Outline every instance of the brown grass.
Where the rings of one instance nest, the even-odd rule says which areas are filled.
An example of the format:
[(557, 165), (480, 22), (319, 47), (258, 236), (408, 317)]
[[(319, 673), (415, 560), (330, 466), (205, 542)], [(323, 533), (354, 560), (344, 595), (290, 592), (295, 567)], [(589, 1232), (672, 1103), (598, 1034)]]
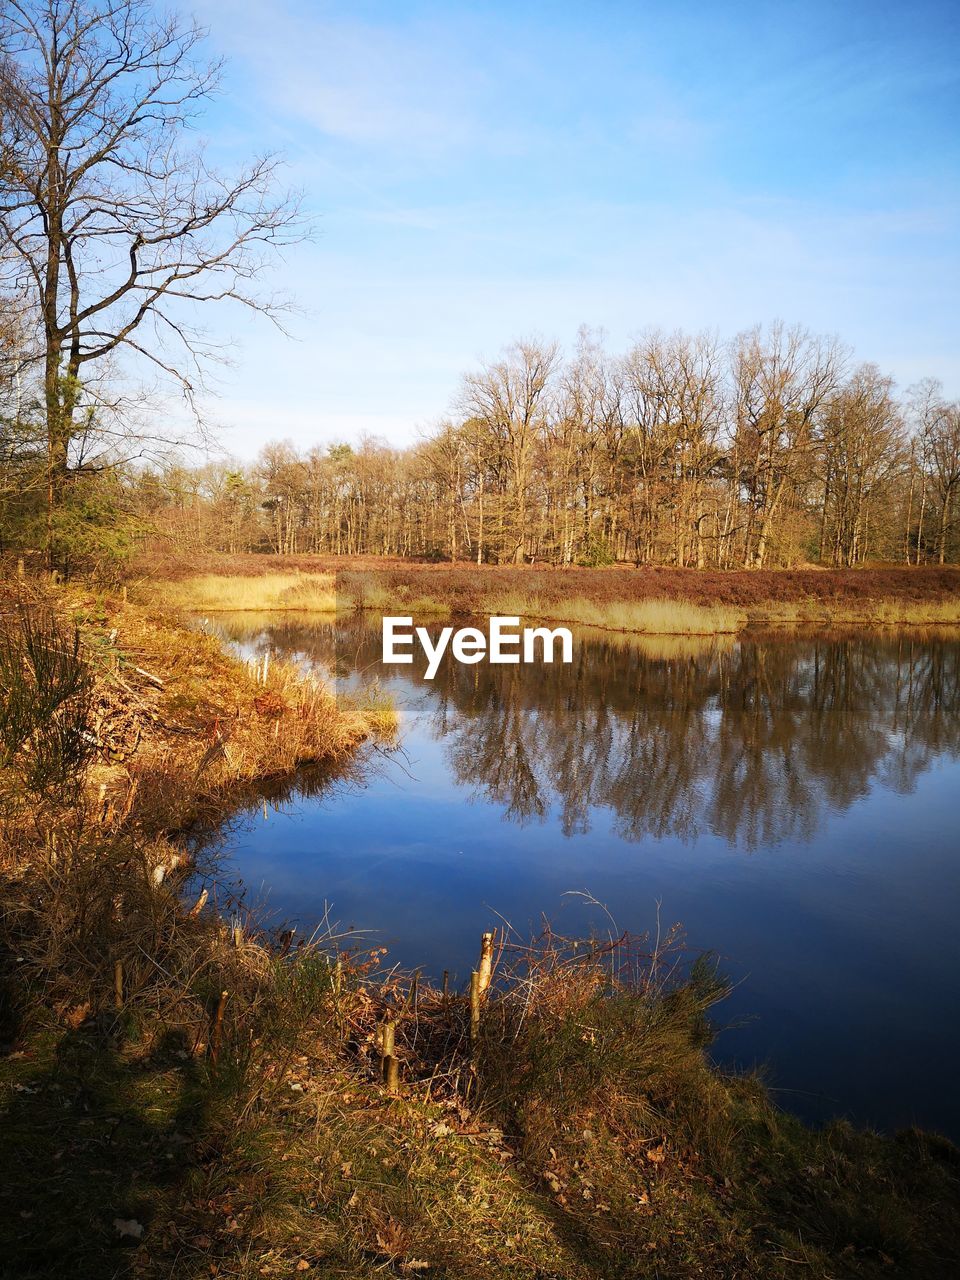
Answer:
[(948, 570), (779, 571), (723, 574), (668, 570), (549, 570), (418, 566), (411, 568), (376, 568), (363, 575), (354, 569), (338, 575), (338, 595), (348, 601), (352, 592), (361, 607), (426, 616), (440, 612), (465, 615), (495, 613), (654, 635), (701, 635), (733, 633), (753, 624), (794, 624), (897, 626), (957, 625), (960, 621), (960, 571)]
[(260, 611), (288, 611), (333, 612), (338, 607), (333, 575), (326, 573), (312, 574), (300, 572), (285, 573), (266, 573), (256, 576), (228, 576), (207, 574), (156, 583), (147, 595), (154, 595), (175, 607), (197, 612)]
[[(471, 1044), (469, 1001), (346, 948), (334, 931), (299, 949), (251, 919), (185, 904), (186, 847), (169, 828), (223, 815), (247, 785), (304, 760), (341, 763), (370, 726), (370, 717), (276, 663), (266, 674), (225, 656), (215, 641), (109, 597), (37, 590), (31, 601), (79, 619), (87, 659), (96, 673), (94, 729), (100, 758), (69, 797), (54, 789), (0, 811), (0, 1041), (12, 1051), (0, 1053), (0, 1249), (9, 1275), (194, 1279), (199, 1276), (434, 1276), (471, 1280), (629, 1280), (656, 1273), (679, 1280), (785, 1280), (793, 1275), (939, 1278), (960, 1266), (960, 1158), (949, 1144), (913, 1133), (891, 1141), (839, 1125), (818, 1134), (777, 1113), (756, 1079), (727, 1079), (709, 1066), (707, 1010), (724, 989), (708, 966), (673, 967), (679, 956), (637, 940), (508, 939)], [(377, 1035), (387, 1019), (395, 1024), (401, 1090), (390, 1097), (382, 1087)], [(118, 1222), (143, 1233), (121, 1237)]]
[[(299, 767), (322, 764), (332, 768), (348, 759), (371, 728), (360, 707), (339, 702), (331, 688), (284, 663), (272, 662), (266, 672), (226, 655), (216, 638), (172, 624), (162, 616), (123, 606), (105, 618), (113, 641), (98, 651), (104, 724), (122, 735), (123, 724), (150, 726), (132, 756), (102, 761), (95, 782), (105, 781), (110, 802), (122, 805), (124, 788), (137, 788), (137, 812), (151, 815), (151, 823), (181, 826), (207, 811), (213, 813), (229, 805), (231, 795), (249, 785), (291, 775)], [(136, 667), (162, 679), (162, 689), (137, 673)]]
[(700, 605), (675, 600), (663, 599), (601, 603), (577, 597), (565, 600), (544, 600), (538, 597), (495, 596), (486, 604), (490, 613), (553, 622), (577, 623), (610, 631), (669, 636), (703, 636), (734, 633), (746, 626), (747, 614), (730, 606)]
[[(185, 606), (204, 608), (199, 599), (258, 598), (246, 584), (261, 577), (333, 575), (338, 606), (411, 613), (419, 617), (481, 614), (511, 610), (528, 616), (655, 633), (693, 634), (703, 627), (717, 631), (758, 623), (799, 624), (936, 625), (960, 623), (960, 569), (922, 567), (837, 570), (810, 569), (718, 572), (661, 568), (562, 569), (413, 563), (382, 558), (280, 557), (248, 556), (202, 558), (192, 566), (154, 564), (150, 569), (167, 593), (186, 577), (211, 584), (199, 591), (193, 584), (178, 597)], [(666, 602), (705, 612), (667, 614)], [(145, 579), (140, 589), (146, 596), (157, 588)]]

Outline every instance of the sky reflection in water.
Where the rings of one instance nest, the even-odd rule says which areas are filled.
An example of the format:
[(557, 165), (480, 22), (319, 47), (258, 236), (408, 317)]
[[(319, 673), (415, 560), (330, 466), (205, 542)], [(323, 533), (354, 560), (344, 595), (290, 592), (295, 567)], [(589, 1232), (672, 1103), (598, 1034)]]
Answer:
[(469, 973), (480, 932), (501, 914), (527, 934), (545, 913), (567, 934), (607, 925), (600, 912), (569, 891), (588, 890), (625, 930), (647, 930), (681, 920), (691, 948), (713, 950), (738, 986), (716, 1014), (726, 1024), (715, 1051), (728, 1064), (765, 1064), (780, 1103), (815, 1121), (837, 1113), (888, 1129), (916, 1122), (960, 1137), (960, 1109), (953, 1081), (960, 1048), (956, 1011), (960, 950), (960, 848), (956, 820), (960, 781), (960, 643), (903, 636), (785, 637), (716, 642), (578, 637), (572, 667), (462, 665), (446, 659), (434, 682), (423, 681), (422, 666), (381, 668), (378, 625), (224, 620), (218, 629), (245, 653), (270, 651), (331, 672), (351, 689), (378, 679), (402, 709), (401, 753), (372, 757), (362, 782), (332, 783), (232, 825), (226, 865), (276, 916), (309, 929), (330, 903), (335, 920), (368, 929), (401, 965)]

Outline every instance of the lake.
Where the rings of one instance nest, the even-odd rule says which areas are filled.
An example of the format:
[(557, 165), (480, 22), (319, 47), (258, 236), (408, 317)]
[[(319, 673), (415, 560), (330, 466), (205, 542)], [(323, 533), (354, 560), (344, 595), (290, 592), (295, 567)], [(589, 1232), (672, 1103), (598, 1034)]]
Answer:
[(888, 1130), (916, 1123), (960, 1139), (958, 985), (960, 970), (960, 642), (880, 633), (762, 635), (710, 641), (578, 633), (571, 666), (465, 666), (446, 656), (434, 681), (424, 680), (425, 659), (406, 667), (380, 665), (380, 620), (238, 620), (238, 615), (204, 623), (246, 657), (271, 653), (328, 674), (347, 693), (378, 683), (400, 708), (399, 748), (368, 749), (347, 779), (310, 778), (299, 792), (237, 818), (227, 827), (219, 877), (242, 880), (248, 902), (265, 903), (273, 919), (309, 933), (323, 917), (367, 932), (365, 942), (389, 948), (388, 963), (468, 978), (482, 930), (509, 921), (523, 936), (538, 930), (544, 915), (566, 936), (616, 928), (641, 933), (681, 922), (690, 951), (711, 950), (736, 987), (717, 1009), (716, 1060), (738, 1068), (761, 1065), (778, 1104), (816, 1123), (836, 1115)]

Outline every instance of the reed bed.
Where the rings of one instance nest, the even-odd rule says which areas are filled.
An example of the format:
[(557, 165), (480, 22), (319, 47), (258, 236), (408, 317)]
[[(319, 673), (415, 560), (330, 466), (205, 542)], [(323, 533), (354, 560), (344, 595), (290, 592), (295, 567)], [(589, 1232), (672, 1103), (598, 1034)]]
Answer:
[(137, 588), (143, 598), (154, 592), (175, 606), (194, 611), (360, 610), (408, 615), (421, 619), (500, 613), (561, 622), (578, 622), (611, 630), (664, 635), (731, 634), (751, 624), (839, 624), (885, 626), (960, 625), (960, 570), (953, 568), (804, 569), (723, 572), (653, 568), (566, 569), (410, 563), (383, 559), (250, 556), (203, 559), (204, 573), (185, 573), (183, 565), (153, 565), (157, 577)]
[(931, 627), (960, 625), (960, 596), (949, 596), (941, 599), (879, 598), (866, 597), (860, 600), (826, 603), (815, 600), (800, 602), (774, 602), (756, 607), (750, 614), (750, 622), (777, 624), (812, 624), (890, 627)]
[(256, 576), (232, 576), (206, 574), (174, 580), (162, 580), (151, 584), (148, 590), (151, 597), (157, 597), (177, 608), (198, 612), (247, 612), (306, 611), (331, 613), (337, 610), (337, 595), (333, 575), (328, 573), (285, 573), (267, 572)]
[(582, 624), (610, 631), (666, 636), (706, 636), (736, 633), (747, 624), (747, 613), (728, 606), (703, 606), (667, 599), (615, 602), (605, 604), (575, 597), (568, 600), (548, 601), (509, 596), (493, 598), (489, 605), (491, 612), (541, 621)]
[(581, 623), (613, 631), (682, 636), (733, 634), (755, 624), (922, 626), (960, 624), (960, 572), (953, 569), (729, 572), (725, 573), (656, 569), (565, 570), (526, 568), (374, 565), (365, 573), (354, 567), (337, 573), (338, 591), (345, 604), (361, 609), (419, 616), (502, 614), (555, 622)]

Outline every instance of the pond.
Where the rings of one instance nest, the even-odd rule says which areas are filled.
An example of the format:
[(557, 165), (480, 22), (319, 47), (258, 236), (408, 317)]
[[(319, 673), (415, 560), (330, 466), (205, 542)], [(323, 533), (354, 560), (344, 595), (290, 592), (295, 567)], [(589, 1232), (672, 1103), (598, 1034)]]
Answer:
[(367, 943), (389, 948), (388, 963), (467, 978), (482, 930), (508, 921), (524, 936), (538, 930), (544, 915), (567, 936), (612, 927), (638, 933), (681, 923), (691, 951), (713, 951), (735, 988), (717, 1010), (716, 1060), (739, 1069), (761, 1066), (779, 1104), (816, 1123), (837, 1115), (890, 1131), (914, 1123), (960, 1138), (960, 1104), (955, 1082), (960, 1043), (956, 996), (960, 959), (960, 642), (883, 633), (762, 635), (710, 641), (577, 634), (572, 665), (466, 666), (446, 657), (433, 681), (424, 680), (424, 665), (381, 666), (379, 619), (206, 622), (244, 655), (275, 654), (334, 676), (347, 691), (378, 682), (401, 711), (398, 750), (369, 749), (354, 777), (311, 784), (230, 824), (221, 874), (242, 879), (248, 899), (265, 902), (273, 917), (309, 932), (323, 917), (364, 930)]

